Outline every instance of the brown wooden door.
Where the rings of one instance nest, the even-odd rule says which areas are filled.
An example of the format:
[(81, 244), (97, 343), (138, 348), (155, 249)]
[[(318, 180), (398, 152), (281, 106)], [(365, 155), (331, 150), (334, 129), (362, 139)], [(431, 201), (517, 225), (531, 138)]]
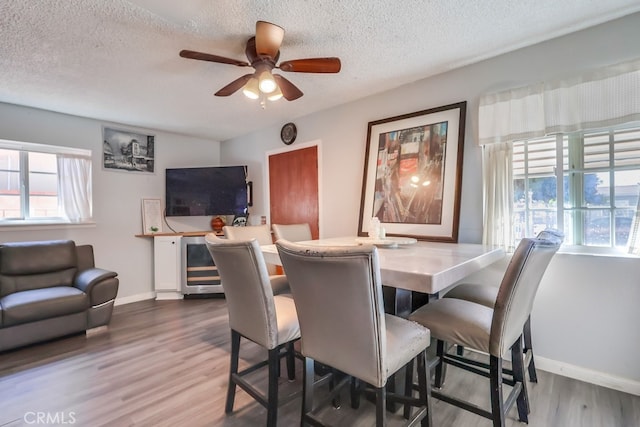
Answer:
[(280, 153), (269, 156), (269, 178), (270, 220), (272, 224), (309, 223), (313, 239), (319, 239), (318, 167), (318, 146), (311, 147)]

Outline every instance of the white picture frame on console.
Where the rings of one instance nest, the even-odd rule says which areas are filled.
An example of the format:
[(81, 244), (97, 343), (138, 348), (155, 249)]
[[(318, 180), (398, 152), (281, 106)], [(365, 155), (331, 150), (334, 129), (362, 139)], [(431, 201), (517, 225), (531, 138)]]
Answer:
[(160, 199), (142, 199), (142, 214), (143, 234), (148, 235), (156, 234), (162, 232), (163, 229), (162, 224), (162, 205)]

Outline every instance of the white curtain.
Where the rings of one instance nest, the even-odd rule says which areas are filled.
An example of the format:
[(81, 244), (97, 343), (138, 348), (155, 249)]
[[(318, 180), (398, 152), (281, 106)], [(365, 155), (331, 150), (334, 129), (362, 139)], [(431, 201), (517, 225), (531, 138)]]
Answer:
[(498, 245), (507, 249), (511, 246), (510, 239), (511, 222), (513, 217), (511, 155), (504, 147), (515, 141), (553, 134), (600, 128), (640, 121), (640, 58), (587, 73), (570, 79), (547, 82), (482, 96), (479, 107), (479, 132), (478, 143), (483, 146), (484, 212), (483, 243)]
[(59, 207), (62, 215), (71, 222), (83, 222), (92, 220), (92, 205), (91, 168), (91, 158), (64, 154), (59, 154), (57, 157), (58, 173), (59, 177), (58, 182), (58, 193)]
[(513, 203), (512, 143), (498, 143), (483, 146), (483, 244), (502, 247), (507, 251), (513, 250), (514, 239), (512, 223), (513, 219), (512, 211)]
[(640, 197), (639, 197), (629, 237), (628, 246), (628, 254), (640, 255)]

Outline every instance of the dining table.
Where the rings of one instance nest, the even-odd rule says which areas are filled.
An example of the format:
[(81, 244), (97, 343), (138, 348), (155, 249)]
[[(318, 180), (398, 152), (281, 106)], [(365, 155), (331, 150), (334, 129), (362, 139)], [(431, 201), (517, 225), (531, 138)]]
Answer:
[[(421, 241), (412, 238), (400, 237), (390, 237), (382, 239), (375, 239), (364, 237), (345, 236), (297, 242), (303, 245), (318, 247), (328, 247), (362, 245), (371, 244), (378, 247), (379, 263), (385, 301), (385, 308), (387, 312), (401, 316), (406, 315), (430, 299), (437, 298), (445, 291), (462, 279), (505, 257), (504, 249), (480, 244)], [(265, 262), (273, 264), (282, 265), (275, 244), (261, 246)]]
[[(385, 312), (406, 318), (416, 309), (434, 299), (439, 298), (441, 293), (449, 289), (459, 281), (501, 259), (506, 255), (503, 249), (480, 244), (421, 241), (413, 238), (391, 236), (383, 239), (348, 236), (296, 242), (300, 244), (319, 248), (326, 247), (364, 245), (375, 245), (378, 249), (378, 253)], [(275, 244), (261, 246), (265, 262), (282, 266)], [(403, 387), (404, 375), (402, 368), (387, 385), (390, 393)], [(397, 404), (387, 402), (387, 409), (394, 412), (399, 408)]]

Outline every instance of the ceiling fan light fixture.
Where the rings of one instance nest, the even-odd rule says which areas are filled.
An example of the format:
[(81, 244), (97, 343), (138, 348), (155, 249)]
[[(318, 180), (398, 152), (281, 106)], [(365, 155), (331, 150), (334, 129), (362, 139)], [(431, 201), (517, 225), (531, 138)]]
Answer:
[(246, 97), (252, 99), (258, 99), (260, 96), (259, 88), (258, 79), (254, 77), (252, 77), (245, 85), (243, 88), (243, 92)]
[(282, 92), (278, 86), (276, 86), (276, 89), (271, 93), (267, 95), (267, 99), (270, 101), (276, 101), (282, 98), (283, 97), (283, 93)]
[(251, 99), (259, 100), (262, 106), (266, 105), (267, 100), (274, 101), (284, 97), (287, 101), (293, 101), (303, 96), (303, 92), (291, 82), (279, 74), (272, 73), (275, 68), (285, 72), (312, 73), (338, 73), (341, 68), (340, 58), (334, 57), (325, 57), (298, 59), (289, 60), (279, 63), (281, 46), (284, 34), (284, 29), (278, 25), (264, 21), (257, 21), (255, 34), (246, 41), (245, 52), (247, 61), (243, 61), (212, 54), (183, 49), (179, 53), (180, 57), (197, 60), (253, 68), (253, 71), (235, 79), (213, 94), (216, 96), (227, 97), (242, 89), (244, 95)]
[(266, 94), (269, 94), (276, 90), (277, 85), (273, 76), (269, 70), (265, 70), (260, 73), (258, 78), (259, 82), (259, 87), (260, 91)]

